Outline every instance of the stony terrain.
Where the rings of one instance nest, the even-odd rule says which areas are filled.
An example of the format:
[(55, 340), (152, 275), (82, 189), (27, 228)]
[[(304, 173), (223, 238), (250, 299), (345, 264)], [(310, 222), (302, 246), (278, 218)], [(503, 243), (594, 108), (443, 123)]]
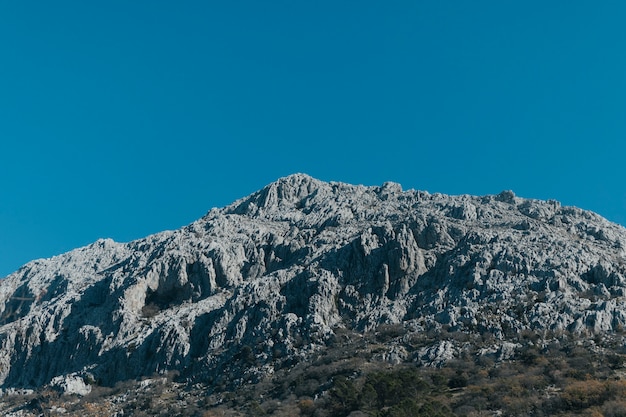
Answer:
[[(177, 380), (203, 384), (216, 390), (235, 388), (290, 367), (321, 353), (343, 331), (365, 334), (395, 325), (411, 336), (442, 331), (491, 336), (482, 353), (502, 361), (515, 353), (514, 335), (530, 331), (546, 340), (564, 333), (583, 335), (619, 334), (626, 325), (626, 230), (590, 212), (548, 201), (521, 199), (509, 191), (490, 196), (452, 196), (402, 189), (398, 184), (386, 183), (378, 188), (322, 182), (300, 173), (281, 179), (223, 209), (214, 209), (189, 226), (127, 243), (104, 240), (53, 258), (33, 261), (0, 282), (0, 384), (5, 391), (51, 386), (68, 393), (87, 395), (93, 386), (112, 386), (121, 381), (176, 372)], [(388, 363), (408, 362), (438, 366), (459, 357), (468, 349), (466, 341), (436, 339), (410, 352), (398, 343), (383, 344), (378, 356)]]

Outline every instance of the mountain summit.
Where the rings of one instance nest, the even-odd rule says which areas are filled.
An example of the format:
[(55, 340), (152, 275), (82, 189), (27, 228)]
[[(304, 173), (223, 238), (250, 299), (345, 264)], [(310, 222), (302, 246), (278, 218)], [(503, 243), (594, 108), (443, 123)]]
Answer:
[[(281, 179), (223, 209), (213, 209), (201, 219), (179, 230), (162, 232), (127, 244), (104, 240), (50, 259), (32, 261), (0, 282), (0, 385), (6, 389), (59, 384), (81, 393), (81, 381), (91, 380), (109, 386), (119, 381), (176, 371), (180, 379), (221, 386), (254, 380), (308, 358), (313, 353), (324, 349), (342, 331), (370, 332), (393, 324), (415, 334), (444, 329), (451, 333), (491, 335), (494, 352), (503, 351), (510, 336), (527, 330), (546, 336), (564, 331), (580, 334), (605, 334), (626, 327), (626, 230), (593, 213), (547, 201), (523, 199), (508, 191), (488, 196), (450, 196), (411, 190), (405, 191), (395, 182), (372, 187), (320, 181), (299, 173)], [(390, 361), (407, 360), (429, 365), (442, 363), (462, 353), (463, 343), (435, 341), (411, 352), (391, 345), (381, 354)]]

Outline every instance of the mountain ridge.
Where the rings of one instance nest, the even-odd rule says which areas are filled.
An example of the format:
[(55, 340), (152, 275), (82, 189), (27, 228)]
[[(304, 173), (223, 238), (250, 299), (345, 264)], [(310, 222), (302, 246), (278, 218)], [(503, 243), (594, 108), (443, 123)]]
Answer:
[[(615, 333), (626, 325), (626, 230), (591, 212), (561, 205), (557, 202), (523, 199), (508, 191), (489, 196), (449, 196), (412, 190), (405, 191), (395, 182), (372, 187), (320, 181), (303, 174), (293, 174), (221, 209), (213, 209), (190, 225), (126, 243), (105, 239), (53, 258), (30, 262), (0, 282), (0, 385), (4, 388), (29, 388), (75, 381), (81, 391), (80, 381), (90, 379), (107, 386), (123, 380), (176, 371), (181, 379), (219, 385), (238, 384), (259, 379), (325, 348), (340, 328), (369, 333), (382, 325), (400, 325), (413, 334), (434, 330), (491, 335), (494, 339), (492, 351), (503, 355), (510, 334), (530, 329), (547, 337), (562, 331), (596, 334)], [(410, 353), (395, 346), (388, 346), (387, 359), (436, 365), (458, 356), (464, 349), (461, 343), (439, 341)]]

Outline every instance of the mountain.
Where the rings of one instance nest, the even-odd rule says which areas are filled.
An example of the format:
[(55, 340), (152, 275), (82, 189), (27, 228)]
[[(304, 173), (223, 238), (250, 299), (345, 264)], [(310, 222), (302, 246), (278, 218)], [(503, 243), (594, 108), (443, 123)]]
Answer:
[[(324, 351), (344, 331), (362, 334), (400, 327), (408, 336), (438, 332), (490, 336), (484, 354), (506, 360), (513, 336), (530, 331), (546, 340), (564, 333), (588, 336), (620, 333), (626, 325), (626, 230), (593, 213), (551, 201), (522, 199), (507, 191), (492, 196), (451, 196), (411, 190), (405, 192), (395, 182), (371, 187), (319, 181), (301, 173), (281, 179), (223, 209), (212, 209), (205, 216), (180, 230), (163, 232), (125, 244), (106, 239), (53, 258), (30, 262), (0, 282), (0, 384), (4, 390), (53, 386), (81, 394), (90, 392), (89, 383), (112, 387), (116, 382), (175, 372), (177, 380), (204, 384), (211, 389), (222, 389), (260, 380), (280, 369), (288, 369)], [(390, 363), (408, 362), (438, 366), (462, 356), (468, 345), (460, 339), (435, 339), (412, 351), (393, 343), (381, 346), (380, 357)]]

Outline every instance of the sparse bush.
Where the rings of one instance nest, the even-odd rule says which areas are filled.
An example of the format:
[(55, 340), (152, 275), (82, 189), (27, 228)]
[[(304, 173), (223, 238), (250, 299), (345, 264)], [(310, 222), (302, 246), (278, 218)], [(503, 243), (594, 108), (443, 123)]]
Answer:
[(602, 405), (602, 413), (604, 417), (626, 417), (626, 401), (622, 400), (615, 401), (609, 401)]
[(589, 380), (587, 381), (575, 381), (564, 389), (560, 397), (564, 407), (569, 410), (581, 410), (596, 405), (600, 405), (608, 399), (609, 395), (607, 384), (594, 380)]
[(315, 405), (313, 400), (309, 398), (305, 398), (307, 399), (301, 399), (298, 403), (298, 409), (299, 407), (301, 413), (306, 416), (310, 415), (314, 412), (315, 408)]
[(380, 372), (374, 373), (368, 376), (365, 384), (371, 386), (375, 393), (379, 407), (398, 404), (405, 399), (414, 398), (421, 393), (428, 391), (430, 387), (421, 377), (416, 368), (402, 368), (394, 372)]
[(359, 401), (358, 391), (352, 381), (342, 376), (336, 378), (331, 391), (332, 402), (331, 402), (334, 415), (339, 416), (347, 415), (352, 411), (358, 409)]
[(462, 388), (467, 386), (468, 382), (467, 376), (461, 373), (458, 374), (449, 379), (448, 383), (448, 387), (453, 389), (458, 388)]
[(142, 316), (149, 319), (155, 317), (160, 311), (160, 309), (158, 305), (154, 303), (147, 303), (142, 309)]
[(386, 342), (397, 338), (406, 334), (406, 330), (402, 324), (381, 324), (376, 330), (376, 339), (382, 342)]

